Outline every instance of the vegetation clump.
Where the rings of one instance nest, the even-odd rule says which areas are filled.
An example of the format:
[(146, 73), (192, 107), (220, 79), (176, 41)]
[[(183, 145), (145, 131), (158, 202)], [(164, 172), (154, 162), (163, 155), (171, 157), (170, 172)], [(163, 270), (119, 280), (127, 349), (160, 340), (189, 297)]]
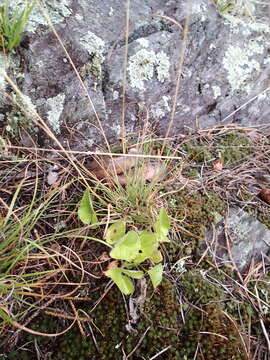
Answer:
[(183, 146), (183, 150), (186, 154), (187, 159), (190, 161), (197, 163), (201, 163), (208, 162), (211, 160), (212, 156), (210, 151), (206, 142), (196, 141), (190, 141), (186, 142)]
[(225, 313), (221, 304), (212, 304), (214, 303), (203, 306), (200, 310), (196, 309), (193, 309), (187, 314), (186, 323), (180, 335), (184, 346), (180, 348), (180, 358), (190, 360), (194, 359), (195, 354), (197, 353), (197, 359), (202, 360), (247, 360), (248, 358), (246, 354), (243, 342), (239, 334), (239, 330), (236, 326), (234, 321)]
[[(166, 347), (171, 346), (166, 353), (166, 359), (173, 360), (179, 359), (178, 355), (177, 344), (179, 340), (178, 335), (178, 329), (179, 305), (176, 299), (173, 285), (165, 280), (154, 294), (149, 291), (145, 300), (144, 308), (137, 323), (132, 324), (126, 310), (122, 295), (116, 288), (111, 289), (106, 296), (97, 307), (93, 313), (89, 309), (89, 303), (83, 310), (87, 312), (93, 318), (93, 322), (89, 324), (91, 331), (88, 330), (89, 336), (83, 338), (78, 327), (74, 327), (71, 331), (59, 337), (53, 339), (38, 337), (37, 344), (41, 352), (49, 348), (51, 355), (51, 359), (58, 360), (85, 360), (90, 358), (94, 360), (114, 360), (122, 357), (123, 352), (127, 355), (135, 350), (132, 356), (135, 358), (144, 356), (147, 357), (153, 356)], [(50, 332), (57, 327), (63, 327), (63, 323), (53, 321), (51, 317), (45, 316), (32, 326), (36, 331)], [(21, 360), (35, 360), (35, 354), (27, 351), (21, 353)], [(16, 359), (16, 352), (10, 354), (9, 360)], [(98, 300), (98, 294), (94, 294), (92, 301)], [(34, 338), (32, 335), (27, 335), (27, 340), (30, 341)], [(130, 324), (129, 331), (127, 329), (127, 324)], [(141, 344), (135, 349), (135, 348), (138, 343)]]
[(224, 165), (235, 165), (246, 159), (252, 152), (251, 143), (247, 136), (240, 134), (234, 133), (230, 133), (232, 134), (227, 134), (222, 137), (218, 145), (218, 149), (224, 161)]
[(183, 290), (183, 294), (189, 302), (191, 302), (195, 304), (204, 305), (214, 301), (217, 302), (224, 299), (225, 295), (223, 291), (217, 286), (211, 283), (204, 278), (203, 274), (203, 270), (199, 271), (200, 270), (192, 270), (190, 271), (186, 271), (181, 277), (181, 283), (180, 285)]
[(24, 31), (25, 25), (35, 5), (36, 1), (35, 0), (27, 4), (26, 4), (22, 11), (19, 7), (12, 11), (7, 0), (5, 5), (0, 6), (0, 48), (4, 51), (10, 51), (20, 44), (23, 31)]
[[(168, 201), (171, 205), (171, 210), (175, 215), (176, 220), (181, 224), (178, 228), (178, 234), (180, 234), (181, 238), (173, 242), (176, 245), (181, 245), (184, 254), (188, 254), (192, 253), (193, 255), (201, 253), (202, 247), (201, 247), (206, 229), (210, 228), (212, 224), (216, 222), (218, 214), (223, 215), (226, 209), (226, 205), (222, 199), (218, 195), (213, 192), (201, 192), (197, 191), (195, 192), (189, 191), (188, 188), (181, 190), (168, 199)], [(168, 250), (171, 256), (171, 260), (178, 256), (177, 247), (171, 246)]]
[[(225, 269), (212, 274), (213, 265), (206, 254), (202, 261), (205, 230), (217, 221), (217, 217), (226, 213), (227, 205), (221, 195), (211, 183), (213, 171), (207, 169), (210, 179), (209, 183), (201, 175), (204, 168), (212, 169), (210, 160), (219, 155), (224, 158), (225, 167), (233, 164), (232, 170), (239, 168), (237, 164), (248, 157), (252, 148), (249, 141), (241, 139), (239, 135), (227, 134), (207, 143), (209, 154), (203, 153), (194, 167), (188, 165), (187, 169), (196, 170), (199, 177), (192, 179), (179, 189), (179, 183), (169, 184), (160, 177), (150, 181), (143, 178), (144, 165), (153, 164), (147, 161), (136, 169), (137, 161), (122, 183), (116, 183), (117, 177), (94, 179), (86, 178), (84, 184), (76, 183), (78, 189), (87, 188), (78, 207), (79, 218), (72, 217), (78, 199), (78, 192), (67, 192), (72, 200), (72, 207), (66, 215), (75, 221), (72, 226), (69, 221), (69, 229), (58, 234), (51, 233), (56, 229), (50, 225), (50, 215), (46, 215), (44, 237), (47, 246), (42, 258), (50, 260), (54, 250), (50, 250), (50, 239), (56, 240), (59, 247), (57, 256), (70, 246), (75, 256), (67, 268), (74, 265), (75, 273), (65, 272), (69, 279), (66, 284), (54, 277), (63, 286), (54, 288), (61, 291), (71, 283), (89, 280), (89, 274), (103, 278), (95, 283), (102, 284), (96, 293), (87, 292), (91, 297), (91, 302), (79, 302), (77, 298), (85, 288), (75, 290), (77, 314), (87, 314), (85, 322), (77, 321), (70, 331), (53, 339), (29, 335), (24, 340), (35, 342), (39, 352), (54, 360), (85, 359), (90, 358), (96, 360), (120, 358), (125, 354), (135, 359), (140, 357), (151, 358), (164, 350), (164, 357), (169, 360), (190, 359), (210, 360), (215, 359), (246, 360), (245, 335), (249, 332), (255, 338), (262, 338), (264, 334), (253, 304), (244, 303), (235, 289), (238, 297), (234, 298), (232, 281), (228, 287)], [(28, 328), (42, 333), (63, 332), (71, 323), (70, 307), (66, 305), (63, 312), (53, 311), (60, 316), (56, 322), (51, 317), (42, 315), (28, 324)], [(138, 284), (149, 279), (156, 290), (148, 288), (143, 304), (134, 308), (137, 315), (136, 321), (129, 305), (138, 295)], [(113, 286), (92, 311), (88, 308), (100, 299), (104, 283), (107, 279), (105, 275), (109, 276), (123, 293)], [(258, 290), (259, 297), (267, 304), (269, 297), (266, 288), (251, 288), (252, 293)], [(29, 346), (30, 351), (19, 355), (23, 359), (36, 359), (35, 347)], [(245, 151), (239, 155), (238, 148), (234, 141), (240, 140)], [(185, 267), (181, 268), (173, 265), (180, 262), (185, 257)], [(264, 321), (267, 326), (267, 308), (262, 308)], [(87, 270), (87, 275), (79, 276), (82, 264)], [(90, 249), (94, 254), (90, 262), (85, 255)], [(62, 261), (69, 259), (71, 253), (67, 249)], [(16, 351), (8, 355), (10, 360), (17, 357)], [(47, 226), (50, 226), (50, 238), (46, 239)], [(231, 280), (236, 278), (231, 270), (228, 276)], [(97, 248), (88, 245), (92, 240)], [(106, 245), (107, 252), (100, 255)], [(67, 196), (64, 185), (63, 198)], [(162, 169), (172, 170), (166, 165)], [(56, 183), (55, 197), (58, 192)], [(162, 282), (162, 278), (171, 279)], [(79, 219), (83, 224), (78, 226)], [(59, 303), (55, 302), (56, 310)], [(117, 160), (124, 158), (116, 156)], [(23, 291), (19, 289), (18, 296)], [(132, 299), (127, 297), (132, 293)], [(205, 140), (201, 139), (201, 146)], [(151, 273), (156, 268), (157, 272)]]
[(240, 133), (234, 132), (218, 136), (213, 139), (202, 138), (198, 138), (192, 139), (188, 141), (183, 144), (182, 149), (184, 153), (187, 160), (196, 164), (210, 164), (215, 158), (220, 157), (223, 159), (225, 166), (237, 165), (244, 160), (251, 154), (252, 150), (252, 146), (251, 142), (248, 137)]

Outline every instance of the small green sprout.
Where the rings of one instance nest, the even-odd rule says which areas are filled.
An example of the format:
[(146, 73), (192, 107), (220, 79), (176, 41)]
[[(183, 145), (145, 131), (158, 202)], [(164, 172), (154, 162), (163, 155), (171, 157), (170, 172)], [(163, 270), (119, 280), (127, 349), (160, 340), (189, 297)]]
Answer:
[(97, 223), (98, 221), (96, 214), (93, 208), (92, 200), (91, 198), (89, 189), (87, 189), (85, 190), (78, 209), (78, 215), (80, 220), (85, 224), (92, 224), (90, 225)]
[(32, 11), (35, 5), (35, 0), (31, 2), (26, 1), (26, 3), (22, 10), (17, 6), (14, 11), (11, 11), (10, 6), (7, 1), (4, 5), (0, 6), (0, 47), (4, 51), (11, 51), (20, 44), (23, 31), (24, 31), (26, 22), (27, 22)]

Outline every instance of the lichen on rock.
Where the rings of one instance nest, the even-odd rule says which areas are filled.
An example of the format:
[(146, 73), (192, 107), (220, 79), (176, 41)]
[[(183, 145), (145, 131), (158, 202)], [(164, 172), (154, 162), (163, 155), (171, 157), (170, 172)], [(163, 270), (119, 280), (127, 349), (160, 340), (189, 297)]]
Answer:
[(220, 95), (221, 97), (221, 90), (219, 86), (212, 85), (214, 86), (212, 86), (214, 98), (217, 99)]
[(240, 89), (250, 80), (251, 80), (255, 73), (257, 73), (260, 69), (260, 63), (251, 57), (259, 51), (261, 54), (261, 48), (253, 49), (249, 47), (245, 46), (241, 46), (229, 45), (224, 57), (223, 62), (223, 67), (227, 70), (228, 74), (227, 78), (231, 86), (232, 91)]
[(251, 83), (260, 73), (262, 62), (262, 55), (264, 54), (266, 47), (266, 40), (265, 35), (270, 33), (270, 28), (268, 24), (260, 23), (250, 16), (248, 17), (234, 16), (230, 14), (224, 14), (225, 24), (229, 26), (230, 34), (227, 49), (223, 61), (224, 68), (228, 73), (227, 77), (232, 91), (237, 90), (243, 90), (249, 93), (251, 89)]
[[(215, 248), (214, 253), (218, 263), (221, 262), (231, 262), (241, 271), (245, 270), (250, 264), (252, 260), (255, 263), (260, 262), (263, 254), (267, 254), (270, 244), (270, 232), (265, 225), (259, 222), (256, 218), (239, 208), (229, 208), (228, 213), (220, 223), (218, 223), (215, 229), (209, 231), (206, 235), (207, 239), (213, 241), (215, 238)], [(226, 249), (226, 242), (230, 247), (230, 253)]]
[(159, 82), (163, 82), (169, 78), (169, 73), (170, 63), (168, 55), (163, 51), (156, 53), (152, 50), (141, 49), (135, 54), (130, 58), (128, 67), (127, 69), (129, 74), (130, 82), (131, 87), (141, 90), (145, 90), (145, 82), (153, 78), (155, 73)]
[(7, 65), (8, 67), (6, 56), (2, 53), (0, 51), (0, 90), (5, 90), (6, 83), (5, 82), (5, 73), (7, 69)]
[[(26, 24), (26, 30), (30, 32), (34, 33), (40, 25), (47, 26), (49, 25), (46, 15), (48, 16), (52, 24), (56, 24), (62, 22), (65, 18), (70, 16), (72, 13), (70, 6), (72, 2), (71, 0), (49, 0), (51, 1), (46, 0), (45, 2), (42, 2), (43, 9), (41, 9), (41, 4), (37, 3), (34, 7)], [(10, 7), (15, 10), (15, 9), (22, 10), (25, 8), (26, 4), (25, 0), (10, 0), (9, 3)]]
[(80, 40), (81, 45), (86, 49), (91, 57), (91, 61), (87, 64), (88, 68), (88, 70), (92, 72), (96, 77), (100, 77), (102, 69), (101, 66), (104, 61), (105, 43), (104, 41), (93, 33), (89, 31), (87, 34), (83, 36)]
[(48, 120), (49, 124), (54, 132), (57, 134), (61, 133), (60, 132), (60, 125), (61, 127), (60, 117), (63, 110), (64, 106), (65, 95), (60, 93), (56, 96), (47, 100), (47, 103), (50, 108), (48, 112)]
[(171, 98), (168, 96), (165, 95), (161, 97), (163, 98), (151, 107), (151, 113), (155, 118), (159, 118), (164, 116), (171, 111), (171, 108), (169, 104), (171, 102)]
[(31, 119), (34, 117), (36, 117), (36, 107), (32, 102), (31, 98), (29, 96), (22, 94), (21, 98), (19, 99), (19, 103), (21, 103), (23, 107), (25, 113), (28, 118)]
[(141, 46), (142, 47), (146, 48), (149, 47), (149, 40), (144, 38), (140, 38), (136, 40)]

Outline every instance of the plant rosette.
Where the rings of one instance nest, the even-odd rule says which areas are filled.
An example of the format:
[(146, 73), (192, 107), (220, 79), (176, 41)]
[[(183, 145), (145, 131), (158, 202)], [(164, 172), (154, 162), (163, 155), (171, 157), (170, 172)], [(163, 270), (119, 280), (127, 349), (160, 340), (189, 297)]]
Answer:
[[(163, 258), (159, 248), (160, 243), (169, 241), (167, 236), (170, 228), (170, 220), (164, 208), (162, 208), (156, 221), (153, 225), (155, 232), (143, 230), (144, 231), (130, 231), (126, 232), (126, 224), (124, 221), (120, 220), (111, 225), (106, 232), (105, 241), (113, 247), (110, 253), (110, 257), (121, 262), (121, 267), (117, 266), (115, 261), (113, 261), (114, 267), (110, 267), (105, 273), (105, 275), (111, 278), (123, 294), (128, 295), (134, 293), (134, 285), (132, 279), (142, 279), (147, 273), (155, 289), (162, 282), (163, 267), (162, 263)], [(139, 265), (148, 260), (156, 265), (146, 271), (138, 270)]]
[[(161, 208), (157, 219), (153, 226), (154, 231), (149, 231), (145, 230), (139, 231), (126, 231), (126, 222), (122, 220), (118, 220), (107, 229), (105, 236), (105, 242), (97, 239), (98, 241), (108, 245), (111, 249), (110, 256), (113, 260), (109, 265), (108, 270), (104, 272), (106, 276), (111, 278), (123, 294), (127, 295), (132, 294), (135, 289), (132, 279), (142, 279), (147, 273), (155, 289), (162, 282), (163, 267), (162, 263), (163, 258), (159, 248), (160, 243), (169, 242), (168, 235), (170, 227), (170, 219), (165, 209)], [(94, 209), (89, 189), (86, 189), (80, 202), (78, 210), (78, 215), (81, 221), (85, 224), (90, 224), (94, 227), (97, 227), (98, 219)], [(147, 271), (139, 269), (141, 264), (146, 261), (150, 261), (154, 265)], [(118, 268), (118, 262), (122, 264)]]

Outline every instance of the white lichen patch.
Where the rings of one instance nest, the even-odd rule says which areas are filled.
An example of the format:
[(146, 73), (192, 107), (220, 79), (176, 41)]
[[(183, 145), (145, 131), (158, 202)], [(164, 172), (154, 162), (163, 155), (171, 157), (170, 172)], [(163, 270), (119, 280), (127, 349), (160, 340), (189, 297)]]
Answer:
[[(184, 113), (189, 113), (191, 110), (190, 106), (189, 106), (185, 104), (183, 104), (181, 108), (181, 111)], [(179, 105), (181, 104), (176, 104)]]
[(232, 91), (244, 88), (245, 84), (253, 79), (255, 74), (260, 70), (260, 63), (251, 57), (259, 53), (252, 47), (242, 45), (242, 47), (238, 46), (230, 45), (227, 50), (224, 57), (223, 62), (223, 67), (227, 70), (228, 74), (227, 78), (231, 86)]
[(261, 69), (261, 64), (263, 61), (260, 55), (264, 54), (265, 48), (267, 43), (266, 38), (270, 32), (270, 27), (268, 23), (256, 22), (256, 18), (251, 16), (234, 16), (231, 14), (224, 14), (225, 22), (230, 28), (230, 44), (223, 60), (223, 64), (228, 73), (228, 79), (232, 89), (232, 91), (241, 89), (249, 93), (252, 88), (252, 81), (258, 76)]
[(4, 54), (0, 52), (0, 90), (4, 90), (6, 85), (5, 78), (5, 76), (7, 68), (7, 60), (5, 55)]
[(153, 78), (155, 73), (159, 82), (163, 82), (169, 78), (169, 74), (170, 62), (167, 54), (162, 51), (158, 53), (156, 53), (152, 50), (141, 49), (134, 55), (130, 58), (127, 70), (129, 74), (130, 82), (131, 87), (141, 90), (145, 90), (145, 82)]
[(109, 16), (113, 16), (114, 12), (114, 9), (111, 7), (110, 6)]
[(246, 36), (248, 36), (255, 32), (259, 34), (265, 33), (269, 33), (270, 31), (270, 27), (268, 24), (256, 22), (253, 17), (246, 18), (242, 18), (228, 14), (224, 14), (225, 22), (228, 26), (230, 26), (232, 33), (239, 34)]
[(185, 267), (186, 263), (186, 260), (185, 259), (181, 259), (177, 261), (174, 265), (175, 266), (173, 266), (178, 273), (183, 273), (187, 271)]
[(105, 42), (100, 38), (93, 33), (89, 31), (86, 35), (81, 38), (80, 41), (81, 45), (86, 49), (91, 57), (91, 61), (83, 67), (87, 67), (87, 68), (91, 74), (92, 73), (95, 77), (99, 78), (101, 77), (102, 69), (102, 63), (104, 62), (105, 58), (103, 54), (104, 54), (105, 50)]
[(151, 114), (156, 118), (160, 118), (165, 116), (171, 111), (171, 107), (169, 105), (170, 97), (168, 96), (162, 96), (162, 99), (156, 103), (156, 104), (151, 107)]
[(161, 82), (164, 82), (169, 76), (169, 72), (170, 62), (168, 57), (167, 54), (162, 51), (156, 54), (156, 68), (158, 80)]
[(51, 108), (48, 112), (48, 122), (52, 129), (56, 134), (60, 134), (60, 125), (61, 127), (60, 117), (64, 107), (65, 95), (61, 93), (56, 96), (47, 100), (47, 105)]
[(93, 55), (99, 58), (101, 63), (104, 61), (104, 57), (103, 55), (105, 51), (105, 42), (100, 38), (93, 33), (89, 31), (87, 34), (80, 39), (80, 42), (82, 45), (88, 52), (92, 57)]
[(119, 98), (119, 92), (115, 90), (113, 92), (113, 100), (118, 100)]
[(262, 107), (268, 101), (269, 97), (268, 91), (264, 91), (258, 95), (256, 99), (252, 103), (249, 107), (248, 110), (249, 114), (253, 116), (260, 116)]
[(212, 86), (214, 98), (217, 99), (220, 95), (221, 97), (221, 90), (219, 86), (214, 86), (216, 85)]
[(21, 104), (27, 117), (30, 119), (36, 118), (37, 116), (36, 108), (34, 104), (33, 104), (31, 99), (29, 96), (22, 94), (22, 95), (18, 102)]
[(77, 13), (75, 16), (76, 20), (80, 21), (84, 21), (82, 20), (84, 19), (82, 15)]
[(140, 38), (135, 41), (137, 42), (141, 45), (140, 46), (145, 48), (149, 47), (149, 40), (144, 38)]
[(195, 14), (199, 15), (201, 17), (201, 21), (205, 21), (207, 18), (207, 9), (206, 5), (203, 1), (199, 0), (198, 1), (196, 0), (197, 1), (192, 1), (192, 13)]
[[(35, 6), (32, 11), (26, 25), (25, 29), (30, 32), (35, 32), (39, 25), (49, 26), (47, 16), (52, 24), (56, 24), (62, 22), (65, 18), (70, 16), (72, 13), (70, 6), (73, 0), (46, 0), (42, 2), (37, 1)], [(22, 11), (25, 7), (26, 1), (24, 0), (9, 0), (10, 7), (15, 11)]]
[(164, 107), (167, 109), (168, 113), (171, 109), (169, 105), (169, 103), (170, 97), (166, 96), (162, 96), (162, 101), (163, 99)]

